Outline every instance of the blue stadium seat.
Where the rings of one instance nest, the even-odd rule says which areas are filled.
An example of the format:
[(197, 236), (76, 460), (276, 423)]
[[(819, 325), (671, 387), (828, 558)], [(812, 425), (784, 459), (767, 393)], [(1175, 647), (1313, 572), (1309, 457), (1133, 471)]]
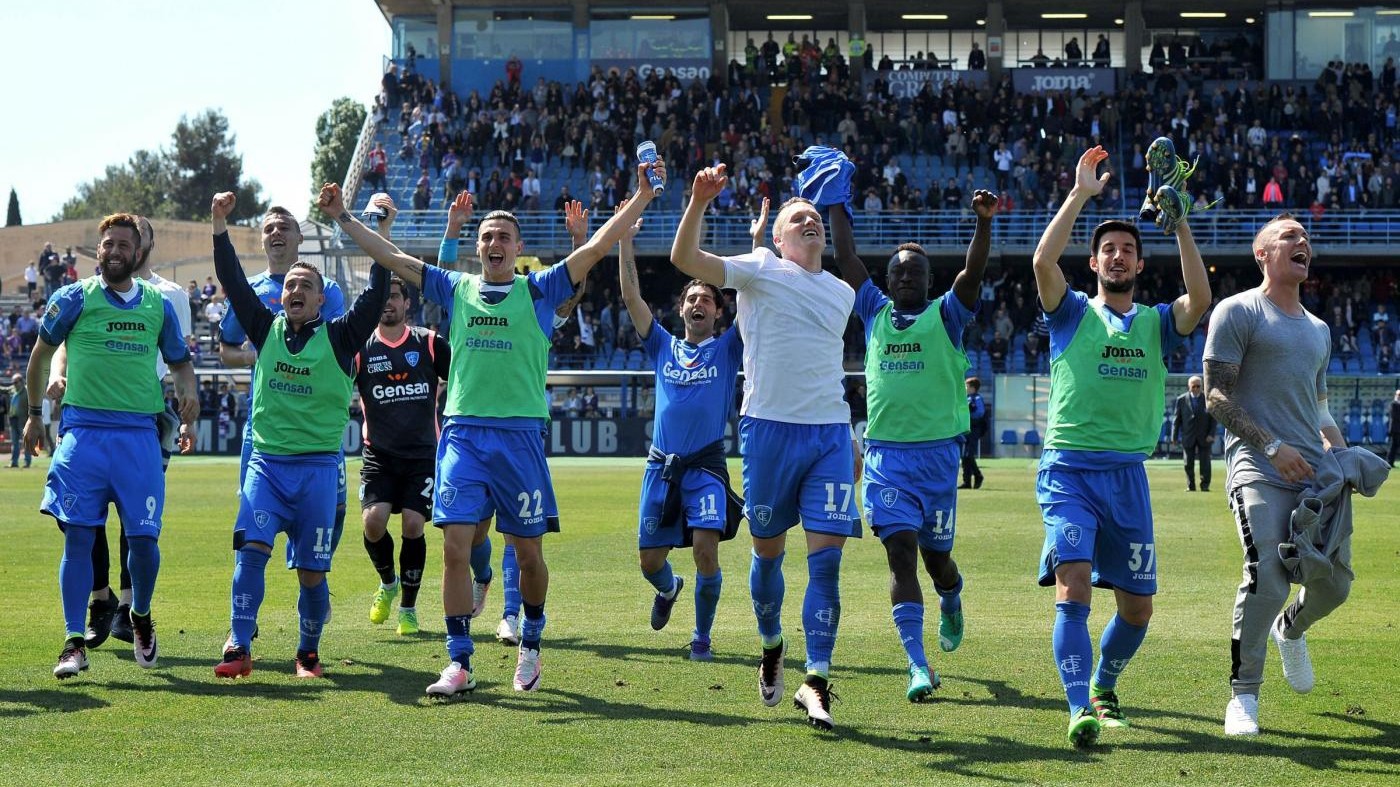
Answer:
[(1033, 429), (1029, 429), (1024, 433), (1023, 442), (1028, 449), (1032, 451), (1037, 450), (1041, 444), (1041, 436), (1037, 430)]
[(1013, 429), (1006, 429), (1001, 432), (1000, 445), (1013, 446), (1018, 445), (1018, 437), (1017, 432)]
[(1374, 414), (1370, 420), (1369, 442), (1373, 444), (1381, 444), (1388, 442), (1388, 424), (1383, 416)]
[(1354, 412), (1348, 415), (1346, 421), (1346, 439), (1349, 444), (1356, 445), (1362, 444), (1363, 438), (1362, 422), (1359, 413)]

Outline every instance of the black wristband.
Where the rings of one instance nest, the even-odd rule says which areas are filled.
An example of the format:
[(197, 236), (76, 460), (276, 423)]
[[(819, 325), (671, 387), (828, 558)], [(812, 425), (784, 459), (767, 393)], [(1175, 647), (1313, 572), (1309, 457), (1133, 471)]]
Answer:
[(32, 405), (28, 407), (28, 415), (32, 417), (38, 416), (41, 417), (42, 415), (42, 405), (38, 406), (32, 406)]

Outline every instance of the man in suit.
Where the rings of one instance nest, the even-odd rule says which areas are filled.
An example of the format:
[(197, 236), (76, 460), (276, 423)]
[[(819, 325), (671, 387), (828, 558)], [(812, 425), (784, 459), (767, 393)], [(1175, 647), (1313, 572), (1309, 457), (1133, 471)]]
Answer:
[(1397, 389), (1389, 406), (1389, 436), (1390, 440), (1387, 455), (1387, 459), (1390, 465), (1394, 467), (1396, 455), (1400, 452), (1400, 389)]
[(1173, 440), (1182, 446), (1185, 462), (1185, 470), (1188, 483), (1187, 491), (1196, 491), (1194, 466), (1198, 458), (1200, 462), (1200, 486), (1202, 491), (1209, 491), (1211, 476), (1211, 449), (1215, 437), (1216, 421), (1206, 410), (1202, 377), (1193, 375), (1188, 382), (1188, 392), (1179, 396), (1175, 403), (1172, 432)]

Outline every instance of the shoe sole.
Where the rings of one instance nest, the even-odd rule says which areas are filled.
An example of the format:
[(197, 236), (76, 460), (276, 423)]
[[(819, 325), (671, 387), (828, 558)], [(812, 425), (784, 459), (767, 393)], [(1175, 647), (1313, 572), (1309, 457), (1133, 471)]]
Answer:
[(916, 689), (912, 689), (907, 692), (906, 696), (909, 702), (919, 704), (924, 703), (933, 697), (933, 688), (930, 686), (923, 686)]
[(1077, 748), (1086, 748), (1094, 745), (1097, 741), (1101, 730), (1101, 726), (1096, 719), (1091, 723), (1086, 723), (1082, 724), (1070, 733), (1070, 739), (1073, 745)]
[(778, 658), (778, 667), (776, 671), (774, 683), (769, 686), (771, 690), (771, 697), (765, 690), (765, 685), (762, 678), (762, 663), (759, 668), (759, 687), (761, 700), (767, 707), (775, 707), (780, 704), (785, 693), (784, 668), (784, 661), (786, 653), (786, 640), (782, 644), (782, 649)]
[(513, 687), (515, 691), (526, 692), (536, 691), (540, 685), (541, 674), (537, 673), (532, 680), (527, 683), (513, 682)]
[(217, 678), (232, 680), (237, 678), (250, 676), (252, 671), (251, 661), (245, 663), (237, 673), (233, 674), (220, 673), (218, 665), (214, 669), (214, 673)]
[(66, 670), (61, 672), (57, 670), (54, 671), (54, 677), (60, 680), (65, 680), (71, 677), (75, 677), (82, 672), (87, 671), (89, 668), (88, 664), (81, 664), (76, 671), (68, 671)]

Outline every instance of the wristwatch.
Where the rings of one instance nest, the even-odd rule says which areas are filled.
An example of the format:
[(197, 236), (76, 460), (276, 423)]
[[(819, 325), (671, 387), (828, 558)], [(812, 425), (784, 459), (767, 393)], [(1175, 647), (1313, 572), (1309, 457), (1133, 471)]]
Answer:
[(1276, 438), (1264, 446), (1263, 450), (1267, 459), (1272, 460), (1275, 458), (1283, 442), (1281, 439)]

